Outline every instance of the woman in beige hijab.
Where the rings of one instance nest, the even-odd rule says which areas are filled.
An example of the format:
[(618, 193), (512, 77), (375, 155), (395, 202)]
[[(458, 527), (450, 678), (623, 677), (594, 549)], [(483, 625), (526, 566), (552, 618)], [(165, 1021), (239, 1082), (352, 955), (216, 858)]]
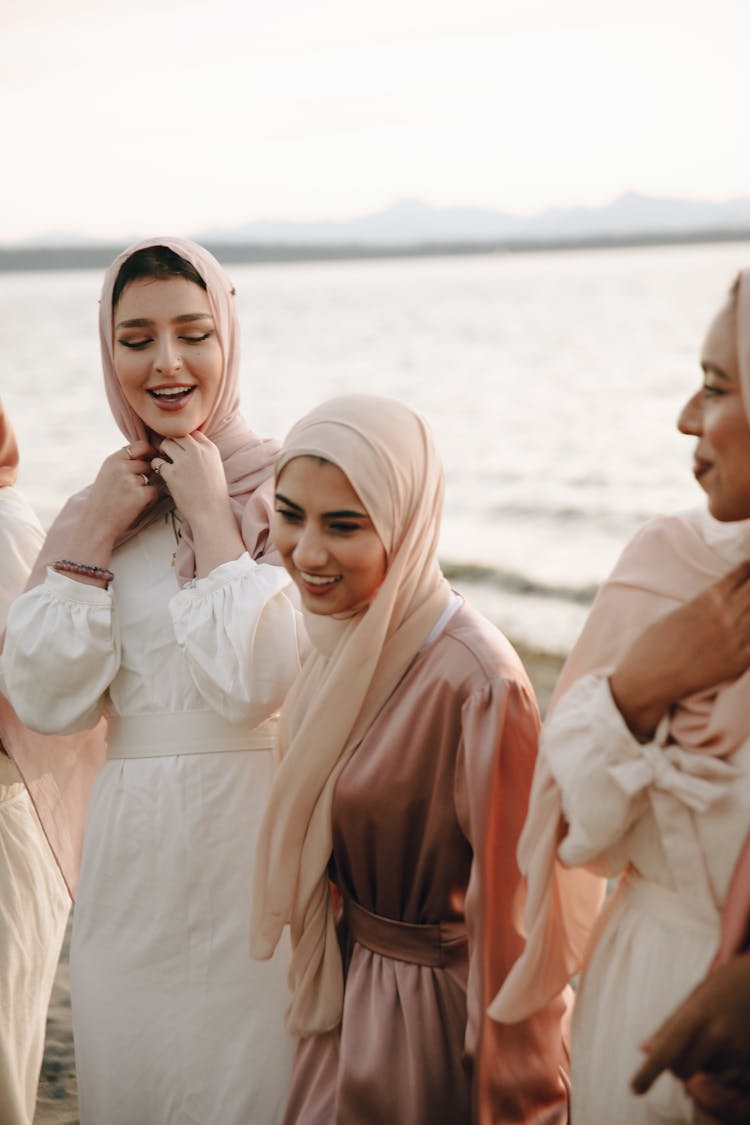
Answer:
[[(69, 908), (65, 885), (46, 844), (30, 799), (15, 765), (6, 755), (0, 741), (0, 958), (0, 1121), (5, 1125), (32, 1125), (44, 1045), (47, 1008)], [(11, 424), (0, 403), (0, 634), (4, 628), (10, 602), (21, 592), (44, 539), (43, 531), (24, 496), (15, 486), (18, 470), (18, 450)]]
[(314, 648), (282, 709), (279, 768), (260, 837), (255, 876), (252, 949), (255, 957), (269, 957), (288, 924), (292, 942), (290, 1029), (301, 1039), (286, 1122), (313, 1125), (368, 1123), (562, 1122), (567, 1118), (561, 1023), (565, 999), (557, 995), (529, 1020), (510, 1028), (488, 1019), (485, 1008), (524, 944), (512, 908), (519, 879), (515, 853), (536, 753), (538, 718), (533, 692), (517, 656), (503, 636), (450, 590), (438, 566), (437, 551), (444, 485), (441, 465), (425, 420), (399, 401), (369, 396), (348, 396), (325, 403), (297, 423), (284, 442), (277, 464), (273, 540), (300, 592)]
[[(750, 679), (750, 550), (750, 271), (743, 271), (710, 327), (702, 348), (703, 383), (680, 414), (679, 430), (697, 438), (693, 472), (708, 496), (708, 507), (653, 520), (633, 539), (600, 592), (558, 684), (543, 735), (529, 816), (519, 852), (528, 887), (526, 917), (529, 945), (490, 1010), (501, 1020), (524, 1019), (585, 962), (574, 1014), (572, 1046), (573, 1118), (577, 1125), (691, 1122), (696, 1109), (680, 1081), (664, 1074), (638, 1099), (628, 1082), (641, 1060), (640, 1046), (705, 973), (718, 951), (727, 892), (750, 824), (750, 721), (747, 704)], [(603, 891), (603, 876), (618, 876), (617, 889), (593, 927)]]

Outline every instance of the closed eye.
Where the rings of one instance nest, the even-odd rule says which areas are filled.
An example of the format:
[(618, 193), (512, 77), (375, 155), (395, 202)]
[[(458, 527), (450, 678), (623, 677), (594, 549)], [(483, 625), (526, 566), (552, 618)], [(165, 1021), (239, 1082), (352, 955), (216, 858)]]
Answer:
[(291, 523), (298, 523), (302, 521), (303, 517), (302, 513), (293, 509), (285, 507), (276, 507), (275, 512), (284, 520)]
[(146, 338), (144, 339), (121, 339), (117, 342), (124, 346), (132, 350), (139, 350), (144, 348), (153, 341), (153, 338)]
[(346, 534), (360, 530), (362, 530), (362, 525), (358, 523), (343, 521), (333, 521), (328, 525), (330, 530), (337, 533)]
[(206, 332), (198, 336), (190, 336), (184, 335), (179, 338), (189, 344), (199, 344), (210, 338), (214, 334), (211, 332)]

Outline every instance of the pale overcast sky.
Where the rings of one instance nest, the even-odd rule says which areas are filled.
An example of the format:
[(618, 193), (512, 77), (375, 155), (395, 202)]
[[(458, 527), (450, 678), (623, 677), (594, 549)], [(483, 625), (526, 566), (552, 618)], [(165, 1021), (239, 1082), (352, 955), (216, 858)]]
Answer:
[(402, 0), (130, 0), (0, 0), (0, 127), (3, 133), (0, 184), (0, 242), (62, 231), (117, 239), (164, 231), (182, 234), (264, 218), (351, 217), (409, 196), (435, 204), (483, 205), (522, 214), (557, 205), (605, 203), (624, 191), (713, 199), (749, 196), (750, 1), (746, 0)]

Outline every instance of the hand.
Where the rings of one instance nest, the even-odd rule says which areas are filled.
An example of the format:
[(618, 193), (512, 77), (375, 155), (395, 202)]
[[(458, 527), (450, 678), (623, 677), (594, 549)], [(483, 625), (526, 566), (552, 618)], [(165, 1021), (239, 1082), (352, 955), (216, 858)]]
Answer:
[(228, 490), (222, 461), (218, 448), (200, 430), (177, 439), (164, 439), (158, 453), (151, 460), (150, 467), (162, 480), (172, 496), (179, 511), (194, 528), (217, 505), (228, 503)]
[(725, 1122), (748, 1122), (750, 1116), (750, 952), (735, 957), (709, 974), (646, 1043), (642, 1045), (649, 1054), (631, 1081), (635, 1094), (644, 1094), (660, 1074), (667, 1069), (683, 1080), (689, 1080), (687, 1090), (702, 1109)]
[(650, 625), (634, 642), (610, 678), (610, 685), (614, 700), (631, 730), (638, 736), (649, 737), (667, 707), (686, 696), (738, 677), (750, 667), (750, 561), (745, 561), (695, 598)]
[(89, 564), (106, 565), (117, 540), (159, 496), (160, 483), (150, 475), (150, 460), (156, 452), (147, 441), (139, 441), (115, 452), (104, 461), (91, 488), (77, 526), (71, 537), (66, 553), (70, 558)]
[(162, 443), (159, 455), (153, 458), (150, 466), (161, 478), (169, 490), (180, 512), (190, 524), (196, 561), (196, 577), (203, 577), (218, 565), (239, 557), (245, 548), (231, 507), (223, 464), (218, 448), (199, 430), (178, 439), (165, 439)]

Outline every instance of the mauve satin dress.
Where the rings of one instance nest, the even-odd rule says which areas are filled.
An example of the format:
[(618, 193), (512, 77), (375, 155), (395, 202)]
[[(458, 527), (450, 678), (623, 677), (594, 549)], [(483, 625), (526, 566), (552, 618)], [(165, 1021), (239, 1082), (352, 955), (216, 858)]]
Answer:
[(524, 943), (514, 921), (513, 902), (520, 876), (515, 861), (516, 843), (524, 820), (537, 747), (538, 713), (531, 686), (517, 655), (499, 631), (464, 603), (438, 638), (421, 651), (340, 776), (334, 794), (332, 877), (344, 905), (340, 928), (346, 971), (343, 1018), (338, 1030), (300, 1042), (285, 1125), (446, 1125), (473, 1122), (535, 1122), (558, 1125), (567, 1119), (561, 998), (525, 1023), (507, 1027), (490, 1021), (485, 1011)]

